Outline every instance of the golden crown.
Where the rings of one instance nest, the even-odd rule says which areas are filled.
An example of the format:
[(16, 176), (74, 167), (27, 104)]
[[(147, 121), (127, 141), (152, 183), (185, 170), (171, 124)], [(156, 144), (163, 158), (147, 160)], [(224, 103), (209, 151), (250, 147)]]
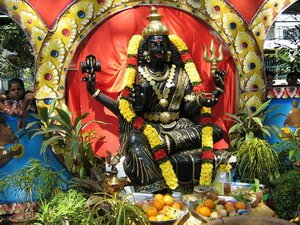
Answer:
[(161, 14), (157, 13), (157, 11), (156, 7), (152, 6), (151, 9), (151, 14), (147, 16), (147, 19), (150, 21), (148, 25), (144, 29), (142, 32), (142, 36), (145, 37), (151, 36), (154, 35), (168, 35), (169, 33), (168, 29), (161, 21), (161, 20), (163, 16)]

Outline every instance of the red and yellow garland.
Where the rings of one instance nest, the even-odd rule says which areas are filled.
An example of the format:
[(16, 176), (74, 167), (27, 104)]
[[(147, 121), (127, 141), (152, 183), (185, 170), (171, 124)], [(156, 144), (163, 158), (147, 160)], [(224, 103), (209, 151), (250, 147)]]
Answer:
[[(138, 58), (137, 59), (139, 45), (143, 38), (141, 35), (134, 35), (129, 42), (127, 54), (128, 54), (126, 71), (124, 77), (125, 85), (124, 83), (125, 88), (121, 92), (119, 99), (119, 106), (120, 112), (124, 119), (129, 122), (133, 122), (133, 127), (143, 132), (149, 142), (153, 154), (154, 160), (158, 162), (164, 178), (169, 188), (175, 190), (178, 186), (178, 180), (171, 163), (168, 159), (167, 152), (157, 130), (150, 124), (144, 121), (142, 117), (138, 117), (134, 111), (132, 106), (128, 98), (136, 78), (137, 74)], [(193, 86), (194, 93), (201, 93), (203, 90), (200, 77), (197, 71), (196, 67), (191, 58), (186, 45), (177, 35), (169, 35), (169, 38), (177, 48), (181, 54), (181, 58), (184, 64), (185, 69)], [(212, 147), (212, 130), (211, 126), (205, 126), (202, 130), (202, 146), (204, 151), (202, 157), (205, 160), (212, 159), (211, 155), (208, 155), (209, 152), (213, 155), (212, 151), (208, 151), (207, 152), (206, 147)], [(212, 170), (212, 163), (206, 162), (202, 164), (200, 183), (202, 185), (210, 185)]]

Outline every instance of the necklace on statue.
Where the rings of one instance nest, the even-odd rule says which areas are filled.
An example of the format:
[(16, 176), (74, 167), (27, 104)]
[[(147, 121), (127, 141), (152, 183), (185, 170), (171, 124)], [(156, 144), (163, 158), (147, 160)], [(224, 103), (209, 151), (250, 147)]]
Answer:
[[(171, 85), (172, 87), (174, 76), (175, 78), (175, 73), (176, 65), (173, 64), (170, 70), (168, 66), (167, 66), (163, 75), (161, 72), (161, 76), (158, 77), (153, 75), (150, 71), (147, 66), (141, 67), (139, 67), (139, 71), (142, 76), (148, 81), (156, 95), (159, 101), (159, 106), (163, 108), (167, 108), (169, 104), (168, 100), (167, 100), (169, 96)], [(163, 80), (167, 80), (164, 88), (162, 94), (161, 92), (158, 88), (156, 81), (165, 81)]]

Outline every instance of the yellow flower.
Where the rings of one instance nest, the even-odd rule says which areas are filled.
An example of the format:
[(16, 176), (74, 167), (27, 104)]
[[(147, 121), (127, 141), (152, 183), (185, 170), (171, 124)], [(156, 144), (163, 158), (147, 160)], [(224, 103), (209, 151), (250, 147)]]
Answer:
[(62, 63), (65, 59), (65, 55), (66, 51), (65, 50), (65, 46), (62, 40), (60, 39), (56, 39), (52, 41), (44, 48), (43, 57), (43, 63), (50, 61), (55, 64), (56, 67), (59, 68), (62, 66)]
[(208, 0), (210, 1), (205, 1), (205, 7), (207, 12), (211, 18), (215, 20), (219, 18), (220, 18), (222, 12), (224, 12), (225, 5), (224, 1), (218, 0)]
[(126, 69), (124, 77), (124, 86), (126, 87), (133, 88), (133, 83), (135, 82), (136, 74), (136, 68), (130, 67), (126, 68)]
[(147, 138), (149, 142), (150, 146), (152, 149), (156, 147), (157, 146), (162, 144), (162, 142), (159, 135), (157, 131), (154, 127), (149, 124), (147, 124), (144, 129), (143, 132)]
[(236, 15), (231, 13), (225, 13), (223, 17), (223, 27), (225, 31), (226, 34), (231, 36), (235, 36), (237, 32), (239, 32), (243, 31), (243, 20)]
[(39, 85), (42, 86), (44, 84), (52, 88), (57, 89), (58, 87), (59, 80), (58, 71), (54, 64), (51, 62), (46, 62), (48, 63), (44, 63), (39, 69), (37, 75), (37, 80), (39, 81)]
[(243, 69), (245, 73), (253, 73), (258, 70), (262, 68), (262, 62), (260, 58), (253, 52), (249, 52), (246, 56), (243, 62)]
[(202, 146), (205, 147), (213, 147), (213, 128), (210, 126), (204, 126), (206, 127), (202, 128)]
[(201, 114), (211, 114), (211, 108), (209, 107), (202, 107), (201, 110)]
[(282, 129), (281, 127), (281, 130), (283, 133), (290, 134), (292, 133), (291, 129), (287, 127), (283, 127)]
[(193, 83), (200, 83), (201, 81), (201, 79), (196, 68), (195, 64), (192, 62), (189, 62), (185, 63), (184, 67), (187, 74), (192, 84)]
[(261, 48), (263, 47), (263, 43), (265, 36), (266, 29), (263, 23), (261, 23), (257, 24), (257, 25), (253, 27), (252, 32), (255, 37), (257, 40), (258, 44)]
[(253, 74), (248, 80), (246, 84), (245, 90), (246, 92), (250, 92), (262, 90), (266, 87), (265, 86), (264, 82), (261, 77), (256, 74)]
[(264, 7), (264, 8), (268, 9), (269, 8), (273, 11), (277, 13), (281, 12), (281, 11), (284, 6), (284, 1), (280, 0), (269, 0)]
[(254, 50), (255, 43), (253, 39), (252, 39), (250, 35), (245, 32), (238, 32), (237, 37), (236, 35), (235, 45), (237, 53), (241, 54), (250, 51), (254, 51), (255, 49)]
[(212, 179), (213, 165), (210, 163), (203, 163), (201, 166), (201, 173), (200, 177), (199, 184), (205, 186), (210, 186), (211, 184)]
[(172, 34), (168, 36), (172, 43), (176, 46), (179, 51), (179, 52), (188, 50), (187, 46), (186, 45), (183, 40), (176, 35)]
[(247, 107), (253, 112), (255, 112), (262, 104), (262, 103), (257, 96), (253, 96), (249, 98), (246, 103), (246, 107)]
[(132, 109), (131, 110), (131, 105), (128, 100), (124, 99), (120, 99), (119, 102), (119, 107), (121, 115), (123, 116), (126, 121), (131, 122), (134, 117), (136, 117), (136, 115)]
[(127, 53), (129, 55), (136, 55), (138, 54), (138, 50), (139, 46), (140, 43), (143, 38), (141, 35), (134, 35), (129, 42)]
[(159, 166), (162, 172), (162, 176), (163, 176), (169, 188), (173, 190), (177, 188), (178, 186), (178, 180), (173, 168), (173, 167), (169, 160), (168, 161), (161, 163)]
[(255, 18), (252, 23), (251, 27), (253, 27), (261, 23), (265, 25), (268, 25), (272, 23), (273, 19), (273, 10), (271, 8), (267, 8), (269, 9), (266, 9), (260, 12)]

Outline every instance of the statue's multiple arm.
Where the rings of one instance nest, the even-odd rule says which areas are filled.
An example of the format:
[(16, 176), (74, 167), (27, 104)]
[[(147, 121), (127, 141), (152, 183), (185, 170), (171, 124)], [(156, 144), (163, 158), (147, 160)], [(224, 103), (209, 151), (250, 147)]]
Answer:
[(100, 93), (96, 94), (97, 91), (95, 87), (95, 73), (96, 71), (100, 72), (101, 70), (101, 66), (98, 60), (97, 62), (96, 59), (94, 55), (88, 55), (86, 58), (86, 62), (81, 63), (82, 73), (87, 73), (87, 76), (82, 79), (83, 82), (84, 80), (87, 84), (87, 89), (90, 94), (98, 101), (114, 113), (114, 114), (119, 115), (119, 111), (118, 104), (116, 100), (98, 91)]

